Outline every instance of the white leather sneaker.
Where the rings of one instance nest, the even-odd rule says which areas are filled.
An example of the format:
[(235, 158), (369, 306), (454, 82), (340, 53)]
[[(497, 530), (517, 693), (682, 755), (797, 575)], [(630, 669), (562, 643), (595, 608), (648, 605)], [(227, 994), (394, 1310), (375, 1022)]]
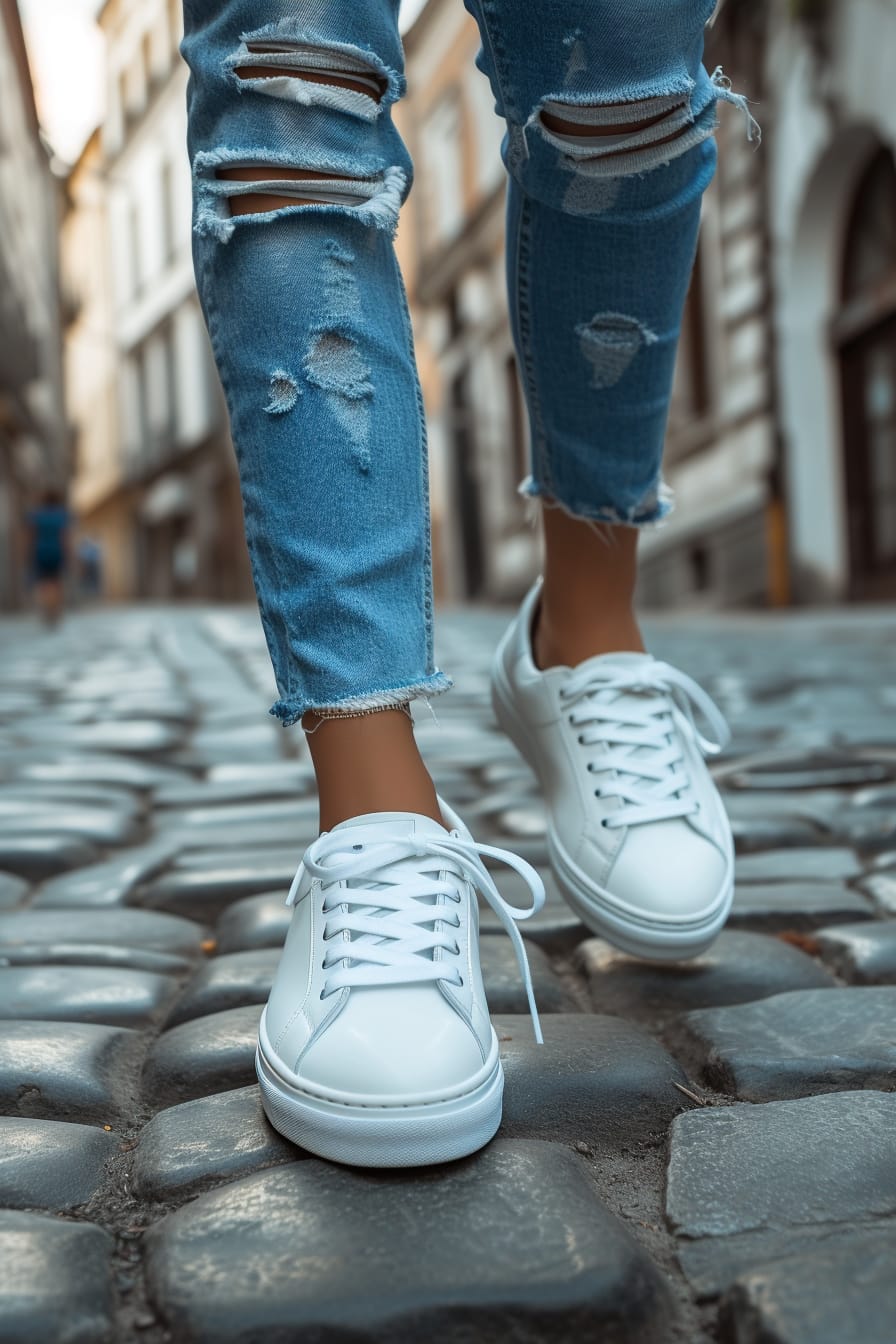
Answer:
[[(632, 955), (661, 961), (695, 957), (709, 946), (726, 922), (733, 896), (734, 849), (730, 821), (702, 757), (722, 750), (730, 736), (727, 724), (712, 700), (688, 675), (646, 653), (623, 652), (591, 657), (575, 667), (537, 668), (532, 657), (531, 630), (542, 584), (537, 580), (499, 646), (492, 669), (492, 699), (497, 719), (540, 780), (548, 814), (548, 849), (554, 875), (566, 899), (588, 928)], [(694, 710), (702, 714), (719, 740), (713, 743), (697, 731)]]
[[(307, 849), (286, 901), (295, 908), (272, 990), (260, 1022), (256, 1066), (264, 1109), (274, 1128), (298, 1145), (325, 1158), (360, 1166), (399, 1167), (441, 1162), (465, 1156), (487, 1143), (500, 1125), (503, 1082), (497, 1039), (490, 1022), (479, 965), (477, 888), (486, 897), (514, 942), (539, 1042), (541, 1037), (525, 949), (515, 922), (536, 913), (544, 904), (544, 887), (535, 870), (516, 855), (475, 842), (457, 815), (439, 799), (450, 832), (427, 816), (405, 812), (370, 813), (347, 820), (319, 836)], [(503, 900), (481, 858), (484, 853), (507, 862), (525, 878), (534, 895), (531, 909), (515, 910)]]

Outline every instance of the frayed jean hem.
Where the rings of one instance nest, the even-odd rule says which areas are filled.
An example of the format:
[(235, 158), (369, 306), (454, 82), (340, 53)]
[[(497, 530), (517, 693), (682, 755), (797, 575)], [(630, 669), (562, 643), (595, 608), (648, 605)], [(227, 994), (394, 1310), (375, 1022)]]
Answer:
[(559, 508), (569, 516), (589, 523), (633, 527), (645, 529), (662, 527), (663, 522), (674, 509), (674, 491), (661, 479), (643, 500), (625, 512), (611, 505), (595, 505), (590, 503), (568, 502), (560, 499), (554, 490), (537, 481), (534, 477), (528, 476), (519, 484), (518, 493), (531, 504), (538, 499), (544, 508)]
[(273, 705), (269, 712), (281, 721), (283, 727), (288, 727), (300, 721), (306, 712), (313, 712), (320, 718), (354, 717), (387, 709), (405, 706), (412, 700), (429, 697), (446, 692), (455, 684), (451, 677), (437, 669), (433, 674), (419, 681), (400, 686), (373, 691), (363, 695), (349, 697), (325, 704), (316, 704), (311, 701), (292, 701), (280, 700)]

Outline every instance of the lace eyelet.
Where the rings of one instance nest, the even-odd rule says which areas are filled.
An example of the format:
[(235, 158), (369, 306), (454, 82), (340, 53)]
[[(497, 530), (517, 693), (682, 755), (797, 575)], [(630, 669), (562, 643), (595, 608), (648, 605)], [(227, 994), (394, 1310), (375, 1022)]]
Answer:
[(603, 829), (610, 829), (607, 818), (603, 818), (600, 824)]
[(584, 745), (584, 739), (582, 734), (578, 734), (576, 740), (579, 745)]
[(460, 955), (460, 949), (459, 945), (456, 941), (453, 950), (453, 955)]

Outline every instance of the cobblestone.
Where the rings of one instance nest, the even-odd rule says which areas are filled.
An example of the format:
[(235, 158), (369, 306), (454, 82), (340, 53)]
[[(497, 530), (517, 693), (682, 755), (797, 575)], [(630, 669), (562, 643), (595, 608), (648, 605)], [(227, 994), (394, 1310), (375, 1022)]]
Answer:
[[(481, 909), (484, 974), (506, 1073), (504, 1121), (496, 1142), (472, 1158), (444, 1169), (379, 1174), (330, 1166), (293, 1147), (269, 1126), (253, 1075), (256, 1026), (291, 916), (283, 897), (316, 823), (313, 774), (303, 738), (267, 718), (275, 694), (257, 616), (245, 610), (144, 610), (77, 615), (52, 636), (21, 620), (0, 627), (0, 1308), (0, 1340), (167, 1344), (256, 1339), (563, 1341), (597, 1338), (636, 1344), (890, 1344), (896, 1214), (892, 1027), (896, 974), (896, 731), (892, 727), (894, 619), (883, 611), (791, 616), (786, 628), (766, 617), (660, 619), (647, 626), (655, 650), (700, 679), (733, 723), (733, 743), (712, 763), (730, 810), (739, 854), (732, 926), (695, 965), (640, 964), (592, 937), (561, 900), (548, 865), (544, 815), (532, 775), (496, 727), (488, 703), (488, 662), (507, 615), (478, 609), (440, 615), (438, 661), (455, 676), (455, 691), (416, 714), (418, 736), (441, 794), (458, 808), (480, 840), (512, 849), (540, 868), (549, 896), (543, 913), (523, 924), (547, 1045), (536, 1047), (512, 951), (489, 907)], [(528, 903), (516, 874), (495, 863), (492, 875), (509, 902)]]
[(0, 1210), (0, 1339), (7, 1342), (64, 1340), (66, 1344), (110, 1344), (113, 1338), (115, 1299), (111, 1270), (114, 1239), (100, 1226), (69, 1222), (41, 1214)]
[(851, 924), (821, 930), (818, 935), (818, 942), (822, 957), (841, 977), (857, 984), (896, 984), (896, 919), (863, 924)]
[(37, 881), (70, 868), (89, 863), (96, 858), (98, 852), (95, 846), (87, 841), (61, 833), (29, 835), (0, 830), (0, 868), (31, 881)]
[(825, 882), (853, 878), (861, 874), (862, 869), (856, 855), (851, 849), (832, 847), (815, 848), (794, 848), (744, 855), (738, 858), (736, 864), (736, 881), (740, 883), (756, 882), (797, 881), (812, 878)]
[(278, 948), (282, 946), (288, 930), (292, 912), (285, 904), (282, 890), (262, 893), (237, 900), (226, 909), (218, 920), (215, 931), (218, 950), (222, 954), (266, 948)]
[(86, 915), (80, 910), (49, 911), (44, 909), (28, 909), (3, 913), (0, 917), (0, 956), (4, 955), (5, 948), (26, 942), (38, 943), (64, 941), (74, 943), (98, 943), (141, 948), (196, 956), (201, 947), (202, 931), (195, 923), (163, 913), (140, 910), (92, 910)]
[(736, 887), (729, 927), (771, 931), (806, 929), (834, 922), (873, 918), (874, 911), (871, 902), (859, 892), (840, 883), (828, 882), (776, 882), (772, 883), (743, 883)]
[[(601, 1204), (577, 1155), (551, 1144), (497, 1140), (481, 1156), (435, 1172), (358, 1175), (314, 1159), (258, 1174), (203, 1196), (155, 1226), (148, 1238), (148, 1274), (153, 1300), (177, 1339), (194, 1344), (225, 1344), (245, 1338), (248, 1324), (284, 1338), (343, 1338), (411, 1344), (427, 1337), (452, 1342), (474, 1338), (575, 1339), (582, 1330), (627, 1344), (647, 1344), (661, 1336), (667, 1296), (660, 1275), (623, 1225)], [(433, 1206), (438, 1208), (438, 1253), (433, 1255)], [(351, 1209), (351, 1217), (332, 1218), (334, 1208)], [(537, 1230), (537, 1235), (516, 1236), (516, 1228)]]
[(149, 1102), (168, 1104), (243, 1085), (254, 1079), (254, 1059), (257, 1029), (262, 1005), (231, 1008), (183, 1023), (164, 1032), (155, 1043), (147, 1059), (143, 1079), (144, 1094)]
[(97, 1126), (75, 1124), (60, 1120), (23, 1119), (4, 1115), (0, 1120), (0, 1205), (9, 1208), (34, 1208), (62, 1211), (87, 1203), (102, 1182), (107, 1162), (118, 1152), (119, 1141), (116, 1135)]
[(165, 1026), (173, 1027), (199, 1017), (256, 1004), (264, 1004), (270, 991), (279, 958), (279, 948), (261, 949), (216, 956), (201, 966), (185, 988)]
[(184, 1197), (214, 1183), (233, 1179), (267, 1167), (297, 1160), (304, 1154), (269, 1125), (262, 1109), (257, 1087), (252, 1085), (175, 1105), (158, 1113), (143, 1129), (135, 1157), (134, 1175), (139, 1193), (149, 1199), (166, 1200)]
[(61, 1119), (110, 1121), (124, 1116), (132, 1097), (132, 1064), (137, 1035), (132, 1030), (90, 1023), (42, 1020), (6, 1022), (0, 1035), (0, 1106), (8, 1114)]
[(676, 1041), (683, 1057), (689, 1056), (709, 1086), (744, 1100), (763, 1101), (804, 1096), (814, 1092), (862, 1087), (889, 1089), (896, 1087), (896, 1041), (893, 1036), (893, 1022), (896, 1017), (896, 987), (868, 989), (845, 989), (829, 997), (829, 991), (797, 991), (737, 1006), (690, 1013), (669, 1033)]
[(121, 968), (62, 965), (29, 965), (0, 969), (0, 1019), (40, 1019), (46, 1017), (51, 1020), (102, 1023), (126, 1026), (145, 1026), (165, 1006), (177, 989), (177, 982), (170, 977), (147, 971)]
[(752, 1001), (794, 989), (834, 987), (834, 976), (800, 949), (778, 939), (751, 933), (724, 931), (708, 952), (688, 963), (647, 963), (631, 958), (598, 939), (588, 939), (578, 950), (587, 977), (595, 1011), (615, 1013), (654, 1023), (686, 1010)]
[(666, 1208), (672, 1227), (683, 1239), (680, 1258), (698, 1291), (710, 1294), (729, 1284), (745, 1269), (812, 1246), (819, 1232), (881, 1219), (896, 1214), (896, 1165), (893, 1161), (893, 1135), (896, 1122), (896, 1096), (869, 1091), (836, 1093), (799, 1100), (691, 1111), (673, 1121)]
[(619, 1018), (589, 1014), (555, 1014), (542, 1019), (547, 1050), (535, 1044), (529, 1014), (493, 1016), (493, 1022), (499, 1039), (506, 1080), (502, 1136), (560, 1140), (584, 1145), (597, 1152), (617, 1151), (664, 1133), (673, 1116), (681, 1109), (682, 1095), (674, 1085), (687, 1083), (687, 1076), (673, 1058), (648, 1033)]
[(0, 911), (14, 907), (22, 901), (28, 889), (28, 884), (22, 878), (9, 873), (0, 873)]
[(44, 883), (33, 903), (33, 908), (107, 908), (122, 905), (138, 885), (169, 862), (176, 850), (169, 837), (159, 836), (141, 846), (137, 846), (103, 861), (75, 871), (62, 874)]
[(846, 1340), (863, 1344), (891, 1344), (896, 1313), (896, 1279), (892, 1273), (896, 1249), (896, 1232), (891, 1228), (870, 1227), (813, 1247), (812, 1253), (788, 1256), (738, 1277), (721, 1304), (722, 1338), (740, 1344), (845, 1344)]

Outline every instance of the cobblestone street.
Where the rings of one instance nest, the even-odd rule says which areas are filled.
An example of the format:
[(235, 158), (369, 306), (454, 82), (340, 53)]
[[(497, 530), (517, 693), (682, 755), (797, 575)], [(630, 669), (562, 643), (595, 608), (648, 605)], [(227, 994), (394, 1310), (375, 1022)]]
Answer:
[[(303, 736), (266, 715), (275, 693), (257, 616), (247, 608), (84, 612), (51, 634), (24, 618), (0, 626), (0, 1342), (196, 1344), (381, 1341), (391, 1344), (574, 1344), (893, 1344), (896, 1305), (896, 615), (884, 610), (647, 620), (649, 647), (699, 679), (730, 720), (734, 743), (713, 765), (733, 821), (738, 850), (737, 889), (730, 927), (697, 963), (660, 967), (632, 960), (588, 934), (560, 901), (547, 868), (543, 816), (532, 776), (493, 721), (487, 669), (507, 611), (440, 612), (438, 662), (457, 680), (453, 692), (415, 709), (419, 737), (441, 794), (460, 811), (478, 840), (516, 850), (540, 869), (549, 890), (544, 912), (524, 926), (547, 1046), (536, 1047), (512, 948), (490, 911), (483, 912), (482, 963), (507, 1075), (503, 1130), (482, 1153), (451, 1166), (417, 1172), (358, 1172), (306, 1156), (267, 1126), (254, 1085), (255, 1033), (290, 915), (283, 901), (303, 849), (316, 834), (317, 809)], [(505, 897), (526, 903), (504, 867), (494, 873)]]

